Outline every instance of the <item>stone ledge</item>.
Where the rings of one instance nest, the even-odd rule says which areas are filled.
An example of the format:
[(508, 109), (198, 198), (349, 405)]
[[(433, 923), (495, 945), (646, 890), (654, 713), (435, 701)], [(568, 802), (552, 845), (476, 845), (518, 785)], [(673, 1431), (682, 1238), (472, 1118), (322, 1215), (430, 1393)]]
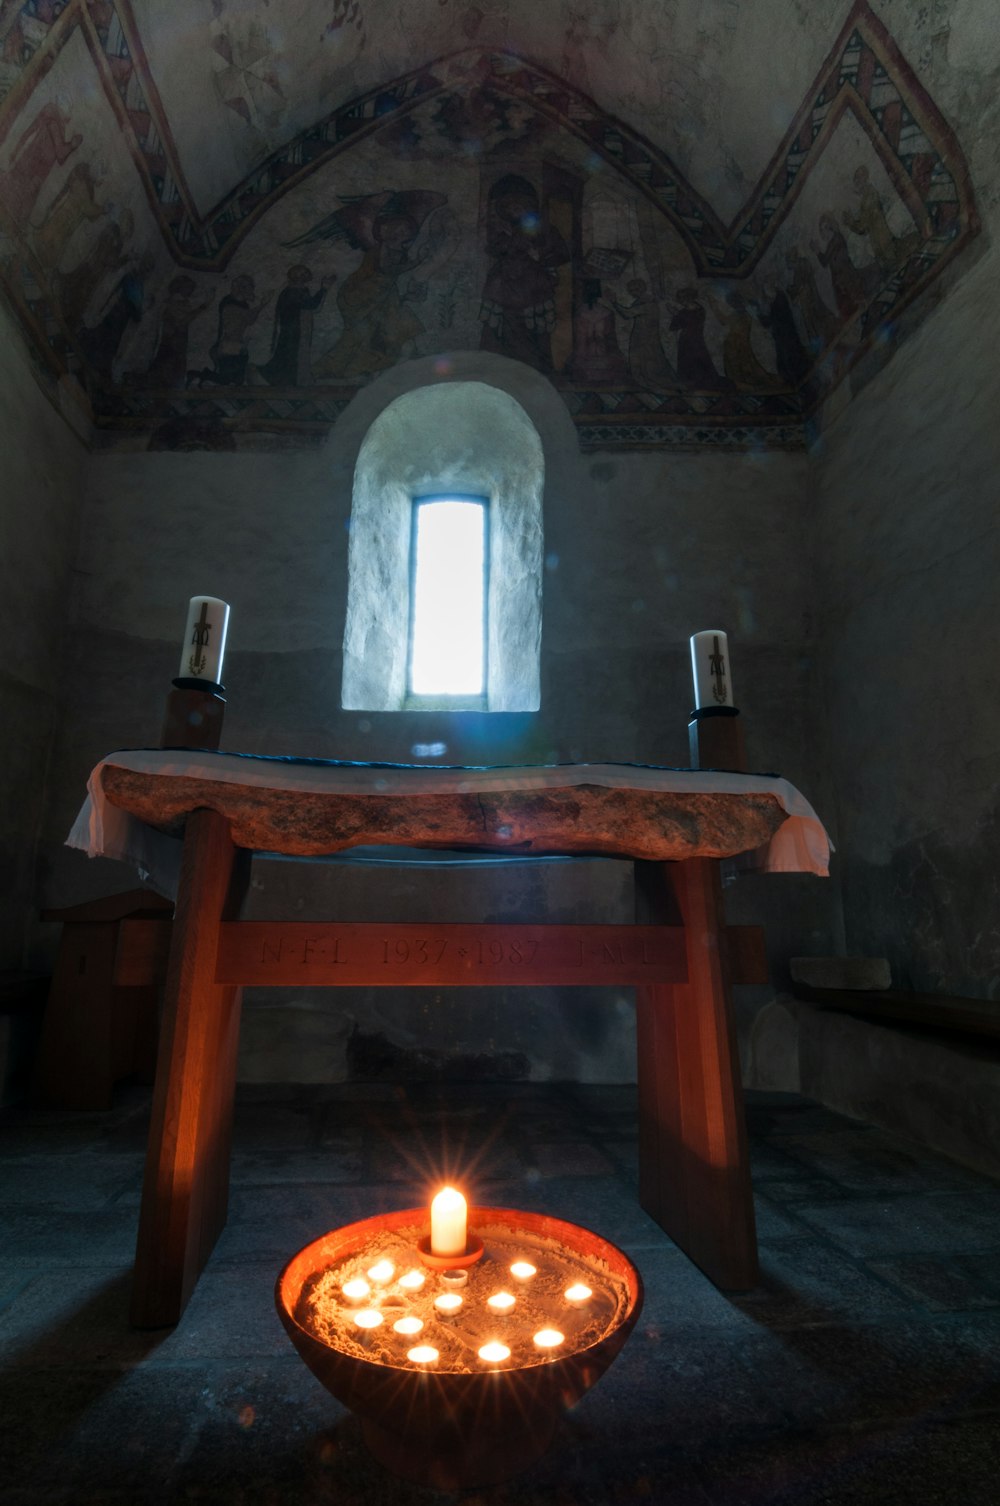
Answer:
[(1000, 1178), (1000, 1041), (878, 1022), (829, 1009), (781, 994), (759, 1012), (752, 1031), (746, 1077), (747, 1087), (798, 1092), (836, 1111), (895, 1132), (989, 1176)]

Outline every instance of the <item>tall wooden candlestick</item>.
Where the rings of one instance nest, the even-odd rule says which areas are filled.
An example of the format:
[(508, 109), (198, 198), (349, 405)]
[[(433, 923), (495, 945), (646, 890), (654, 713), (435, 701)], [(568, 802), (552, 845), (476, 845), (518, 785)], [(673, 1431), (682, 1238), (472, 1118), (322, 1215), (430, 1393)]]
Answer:
[(196, 750), (217, 750), (220, 745), (226, 703), (223, 686), (215, 686), (193, 680), (175, 679), (166, 700), (164, 718), (160, 739), (160, 747)]

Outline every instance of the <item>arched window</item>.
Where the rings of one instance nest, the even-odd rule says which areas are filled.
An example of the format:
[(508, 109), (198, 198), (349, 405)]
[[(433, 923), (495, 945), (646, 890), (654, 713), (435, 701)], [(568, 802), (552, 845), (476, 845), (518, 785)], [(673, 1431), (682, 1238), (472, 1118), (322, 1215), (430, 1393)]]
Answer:
[[(370, 425), (358, 455), (352, 501), (342, 703), (345, 708), (380, 711), (414, 709), (530, 711), (539, 707), (541, 615), (543, 454), (539, 435), (524, 409), (510, 395), (481, 382), (450, 382), (416, 389), (392, 401)], [(481, 590), (482, 683), (477, 691), (425, 688), (413, 677), (415, 637), (423, 631), (419, 595), (421, 519), (427, 508), (452, 501), (467, 524), (467, 550), (453, 566), (453, 586)], [(442, 598), (443, 589), (429, 586), (430, 595)], [(478, 526), (480, 542), (478, 555), (472, 541)]]

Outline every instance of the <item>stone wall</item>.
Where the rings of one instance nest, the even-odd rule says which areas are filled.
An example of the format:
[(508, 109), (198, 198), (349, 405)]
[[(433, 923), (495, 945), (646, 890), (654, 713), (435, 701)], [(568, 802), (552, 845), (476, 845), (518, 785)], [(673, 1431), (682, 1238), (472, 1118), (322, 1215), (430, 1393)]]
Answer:
[(39, 390), (20, 339), (5, 316), (0, 314), (0, 449), (4, 477), (0, 491), (0, 637), (6, 647), (0, 673), (0, 925), (0, 971), (26, 966), (26, 933), (34, 910), (35, 847), (42, 811), (50, 744), (60, 699), (61, 659), (65, 628), (65, 609), (77, 539), (78, 494), (82, 447)]
[(958, 5), (921, 62), (941, 104), (979, 124), (966, 141), (990, 247), (906, 344), (904, 357), (888, 364), (825, 434), (815, 455), (818, 484), (814, 522), (823, 593), (823, 655), (848, 950), (889, 956), (896, 986), (988, 998), (1000, 997), (1000, 928), (997, 923), (1000, 736), (1000, 674), (995, 647), (1000, 548), (1000, 434), (996, 419), (996, 389), (1000, 366), (1000, 257), (995, 246), (1000, 217), (999, 48), (995, 29), (983, 28), (970, 7)]
[[(243, 751), (414, 761), (428, 745), (444, 745), (436, 761), (478, 763), (635, 760), (686, 766), (690, 631), (716, 623), (730, 630), (736, 695), (746, 717), (751, 766), (785, 773), (827, 815), (813, 653), (816, 629), (803, 507), (808, 462), (801, 454), (587, 456), (580, 451), (577, 433), (557, 393), (540, 374), (502, 358), (468, 352), (453, 359), (454, 379), (493, 382), (526, 408), (545, 447), (541, 703), (538, 713), (373, 713), (341, 710), (341, 658), (346, 606), (348, 529), (354, 462), (371, 421), (399, 393), (436, 377), (430, 360), (402, 364), (359, 394), (323, 449), (282, 454), (95, 454), (88, 465), (84, 534), (70, 645), (71, 698), (57, 755), (47, 822), (48, 898), (63, 902), (132, 885), (135, 876), (107, 861), (90, 861), (61, 847), (93, 763), (113, 748), (155, 743), (190, 595), (207, 591), (233, 604), (225, 676), (229, 694), (224, 746)], [(328, 1079), (418, 1067), (425, 1075), (459, 1058), (472, 1070), (616, 1081), (634, 1076), (633, 1010), (629, 995), (550, 991), (397, 996), (375, 990), (347, 995), (255, 995), (245, 1019), (244, 1076)], [(632, 918), (627, 868), (611, 863), (482, 870), (482, 907), (469, 898), (469, 881), (415, 874), (257, 863), (252, 913), (401, 920), (426, 914), (453, 920)], [(730, 890), (733, 918), (768, 921), (777, 973), (791, 952), (834, 950), (839, 933), (836, 887), (807, 875), (742, 880)], [(759, 996), (748, 990), (741, 1004), (751, 1015)]]

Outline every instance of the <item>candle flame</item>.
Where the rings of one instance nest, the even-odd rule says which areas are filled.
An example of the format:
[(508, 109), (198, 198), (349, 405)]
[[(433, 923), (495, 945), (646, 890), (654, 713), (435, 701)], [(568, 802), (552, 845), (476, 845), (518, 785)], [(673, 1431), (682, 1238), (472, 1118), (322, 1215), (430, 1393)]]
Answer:
[(433, 1347), (426, 1345), (421, 1345), (410, 1349), (407, 1353), (407, 1359), (416, 1364), (433, 1364), (439, 1359), (439, 1352)]
[(483, 1345), (478, 1351), (478, 1357), (488, 1363), (500, 1363), (510, 1357), (510, 1349), (501, 1343), (493, 1341)]
[(406, 1290), (413, 1291), (419, 1290), (424, 1284), (426, 1279), (424, 1273), (416, 1269), (411, 1269), (399, 1278), (399, 1285)]
[(392, 1280), (395, 1270), (395, 1265), (390, 1261), (385, 1259), (378, 1262), (367, 1271), (368, 1278), (377, 1284), (385, 1284)]
[(420, 1332), (424, 1325), (422, 1320), (414, 1316), (400, 1318), (393, 1325), (394, 1331), (402, 1335), (414, 1335)]
[(362, 1278), (346, 1281), (342, 1288), (343, 1295), (350, 1301), (359, 1301), (367, 1297), (370, 1291), (369, 1283)]
[(577, 1283), (569, 1287), (564, 1294), (567, 1300), (576, 1303), (581, 1303), (589, 1300), (592, 1295), (592, 1289), (581, 1283)]
[(516, 1300), (511, 1294), (502, 1291), (491, 1295), (488, 1299), (488, 1305), (497, 1312), (508, 1312), (515, 1304)]
[(383, 1321), (383, 1316), (381, 1312), (373, 1309), (366, 1309), (355, 1314), (354, 1321), (357, 1326), (363, 1329), (373, 1329), (381, 1325)]
[(538, 1348), (547, 1349), (556, 1347), (564, 1342), (564, 1335), (559, 1331), (552, 1329), (542, 1329), (533, 1336), (533, 1342)]
[(536, 1274), (536, 1267), (525, 1261), (517, 1261), (510, 1266), (510, 1272), (517, 1280), (528, 1280)]

